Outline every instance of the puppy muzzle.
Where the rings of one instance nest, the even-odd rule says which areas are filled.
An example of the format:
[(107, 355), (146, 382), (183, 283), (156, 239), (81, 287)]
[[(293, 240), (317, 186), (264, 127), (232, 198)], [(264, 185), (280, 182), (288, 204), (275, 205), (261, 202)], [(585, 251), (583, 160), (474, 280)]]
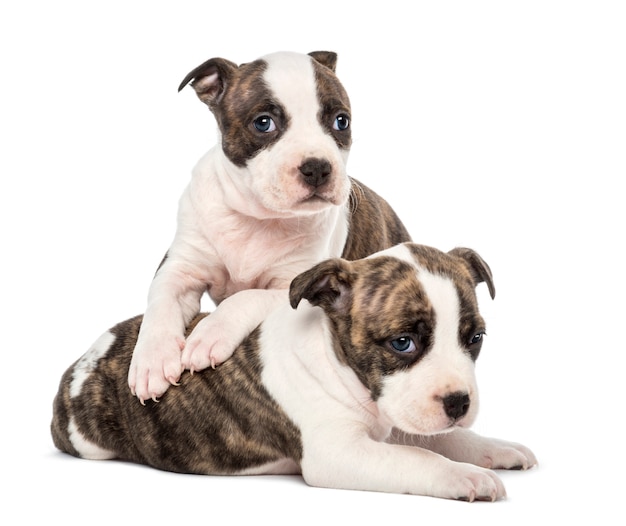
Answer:
[(448, 395), (442, 399), (442, 402), (445, 413), (449, 418), (455, 422), (461, 419), (468, 413), (470, 406), (470, 398), (468, 394), (464, 392), (455, 392)]
[(322, 186), (328, 182), (332, 173), (332, 165), (328, 160), (321, 158), (308, 158), (298, 167), (303, 181), (306, 185), (316, 188)]

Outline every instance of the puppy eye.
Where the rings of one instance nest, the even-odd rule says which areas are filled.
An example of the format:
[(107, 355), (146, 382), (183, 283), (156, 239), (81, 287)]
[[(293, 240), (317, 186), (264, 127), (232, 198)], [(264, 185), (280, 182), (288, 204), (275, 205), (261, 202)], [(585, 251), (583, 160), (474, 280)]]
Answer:
[(347, 130), (350, 124), (350, 119), (348, 115), (344, 114), (341, 114), (336, 117), (334, 122), (333, 124), (333, 128), (338, 131), (343, 131)]
[(390, 341), (390, 344), (395, 351), (403, 353), (408, 353), (416, 351), (417, 348), (412, 338), (404, 336)]
[(254, 120), (253, 124), (256, 130), (263, 133), (268, 133), (276, 130), (276, 126), (273, 120), (270, 116), (266, 115), (261, 115)]
[(469, 341), (469, 345), (475, 345), (481, 343), (485, 334), (484, 332), (478, 332), (471, 337)]
[(480, 331), (474, 334), (468, 339), (467, 349), (470, 355), (474, 361), (478, 358), (482, 345), (484, 337), (486, 333), (484, 331)]

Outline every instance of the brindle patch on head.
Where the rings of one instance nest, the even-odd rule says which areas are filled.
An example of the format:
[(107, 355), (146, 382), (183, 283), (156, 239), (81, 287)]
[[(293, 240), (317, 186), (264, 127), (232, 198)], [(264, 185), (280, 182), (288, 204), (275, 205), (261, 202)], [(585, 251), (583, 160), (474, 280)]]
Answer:
[[(459, 332), (458, 337), (460, 346), (467, 350), (475, 361), (480, 351), (480, 344), (471, 344), (472, 337), (478, 333), (485, 331), (485, 322), (479, 313), (478, 305), (475, 290), (477, 284), (475, 276), (465, 260), (450, 253), (445, 253), (430, 247), (413, 244), (406, 244), (417, 261), (419, 266), (431, 273), (449, 278), (454, 284), (458, 294), (460, 311), (459, 316)], [(490, 291), (493, 291), (493, 285), (489, 277)]]
[[(214, 111), (222, 136), (222, 147), (227, 157), (236, 165), (242, 167), (261, 150), (269, 147), (280, 139), (289, 124), (289, 116), (284, 107), (277, 101), (270, 88), (264, 80), (263, 75), (267, 68), (267, 62), (261, 59), (240, 66), (232, 78), (220, 106)], [(276, 130), (271, 132), (264, 132), (255, 128), (254, 123), (256, 119), (263, 116), (271, 117), (276, 126)]]
[[(339, 148), (347, 150), (351, 145), (351, 115), (350, 102), (347, 93), (338, 79), (332, 70), (315, 60), (312, 60), (317, 88), (317, 92), (320, 108), (318, 115), (318, 119), (323, 128), (332, 136)], [(337, 129), (337, 118), (339, 121), (339, 129)], [(347, 126), (344, 130), (343, 126)]]
[[(383, 376), (408, 367), (420, 360), (431, 349), (435, 318), (435, 314), (422, 286), (416, 278), (416, 268), (409, 263), (392, 257), (378, 257), (353, 263), (357, 278), (352, 288), (352, 306), (341, 322), (334, 314), (329, 315), (337, 325), (341, 348), (340, 357), (355, 370), (361, 381), (370, 391), (374, 401), (381, 395)], [(390, 343), (395, 340), (408, 337), (412, 339), (416, 347), (414, 352), (398, 352)]]

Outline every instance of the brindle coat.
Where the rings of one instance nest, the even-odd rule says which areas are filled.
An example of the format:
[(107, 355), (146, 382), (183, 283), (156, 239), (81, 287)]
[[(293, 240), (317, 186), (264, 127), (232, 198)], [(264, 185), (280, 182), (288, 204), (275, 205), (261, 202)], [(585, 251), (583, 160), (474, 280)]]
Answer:
[[(302, 452), (298, 430), (269, 395), (260, 381), (261, 364), (257, 349), (258, 329), (248, 337), (230, 359), (214, 370), (182, 375), (179, 387), (169, 389), (160, 402), (147, 401), (145, 406), (137, 404), (127, 385), (126, 376), (142, 318), (138, 316), (120, 323), (110, 330), (115, 336), (115, 341), (99, 361), (94, 372), (86, 379), (78, 396), (70, 396), (70, 389), (77, 362), (63, 375), (53, 406), (54, 415), (51, 428), (54, 443), (58, 449), (75, 456), (80, 456), (72, 444), (68, 432), (71, 415), (81, 434), (93, 443), (116, 453), (115, 458), (153, 466), (167, 471), (204, 474), (211, 473), (222, 474), (235, 473), (243, 469), (264, 464), (287, 457), (299, 462)], [(194, 320), (188, 331), (205, 315), (200, 313)]]
[[(259, 342), (262, 326), (254, 331), (240, 346), (229, 360), (215, 369), (181, 376), (180, 387), (169, 389), (159, 402), (147, 401), (147, 406), (138, 405), (127, 387), (126, 375), (142, 318), (138, 316), (112, 327), (113, 343), (96, 361), (89, 352), (72, 365), (63, 376), (53, 404), (52, 436), (57, 449), (80, 457), (70, 438), (73, 424), (84, 439), (111, 453), (110, 457), (145, 464), (168, 471), (205, 474), (235, 474), (288, 458), (298, 466), (304, 453), (300, 431), (267, 391), (261, 380), (262, 365)], [(328, 316), (335, 340), (335, 352), (339, 360), (353, 369), (374, 400), (379, 397), (382, 377), (408, 367), (428, 353), (434, 319), (424, 291), (415, 277), (415, 267), (399, 259), (381, 256), (353, 262), (333, 258), (294, 278), (290, 291), (290, 303), (295, 308), (303, 298), (324, 309)], [(486, 281), (493, 297), (493, 281), (488, 265), (472, 250), (456, 249), (447, 254), (419, 245), (407, 244), (415, 258), (430, 271), (451, 278), (460, 294), (461, 314), (466, 313), (466, 324), (460, 324), (459, 338), (475, 360), (479, 350), (467, 343), (469, 333), (482, 325), (473, 290), (477, 283)], [(391, 336), (408, 332), (417, 334), (420, 352), (409, 357), (387, 348)], [(72, 391), (72, 384), (82, 371), (81, 362), (88, 363), (89, 372), (77, 393)], [(188, 331), (205, 315), (195, 317)]]

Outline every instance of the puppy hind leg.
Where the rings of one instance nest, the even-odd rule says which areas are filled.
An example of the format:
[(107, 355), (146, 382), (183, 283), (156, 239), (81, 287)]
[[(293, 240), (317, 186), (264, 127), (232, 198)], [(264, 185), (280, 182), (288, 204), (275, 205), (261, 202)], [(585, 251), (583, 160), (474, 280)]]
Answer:
[(71, 401), (69, 392), (73, 371), (73, 367), (66, 371), (62, 377), (59, 387), (59, 390), (54, 399), (53, 404), (53, 414), (50, 429), (53, 441), (55, 447), (61, 451), (78, 457), (80, 454), (73, 445), (70, 439), (70, 429)]
[[(65, 372), (61, 380), (58, 392), (53, 401), (53, 415), (50, 429), (54, 445), (62, 452), (81, 458), (99, 460), (116, 458), (116, 454), (99, 446), (89, 439), (79, 429), (76, 418), (87, 419), (87, 428), (92, 430), (98, 427), (98, 419), (90, 419), (91, 413), (85, 413), (85, 408), (76, 406), (75, 399), (72, 395), (72, 386), (75, 381), (76, 369), (76, 364)], [(95, 410), (93, 404), (88, 404), (89, 410)]]

